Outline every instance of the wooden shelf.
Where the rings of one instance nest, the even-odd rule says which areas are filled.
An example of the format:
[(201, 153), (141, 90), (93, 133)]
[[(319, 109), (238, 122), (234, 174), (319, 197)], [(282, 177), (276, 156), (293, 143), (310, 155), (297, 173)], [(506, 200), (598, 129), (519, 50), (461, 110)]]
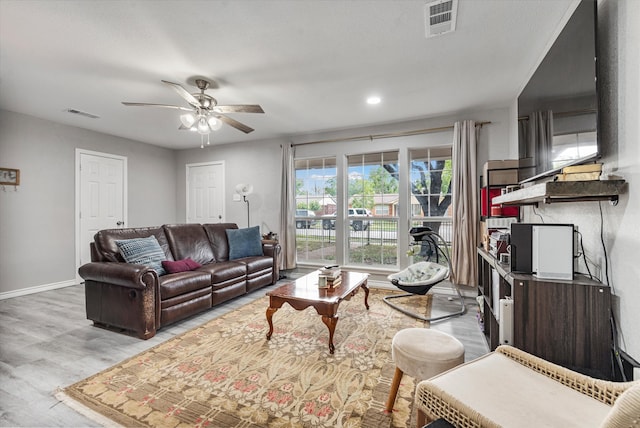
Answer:
[(618, 201), (618, 195), (622, 193), (626, 184), (626, 180), (605, 180), (601, 181), (552, 181), (537, 184), (527, 187), (502, 195), (493, 198), (493, 203), (497, 203), (505, 205), (528, 205), (540, 203), (594, 201), (603, 200)]
[[(600, 379), (612, 379), (611, 363), (612, 334), (610, 316), (612, 295), (609, 287), (584, 275), (576, 274), (572, 280), (551, 280), (538, 278), (534, 275), (511, 272), (509, 264), (503, 264), (482, 248), (478, 248), (478, 292), (482, 299), (482, 318), (485, 336), (491, 351), (501, 344), (500, 326), (506, 334), (502, 340), (518, 348), (551, 362)], [(512, 317), (499, 320), (499, 299), (511, 298), (513, 306)]]

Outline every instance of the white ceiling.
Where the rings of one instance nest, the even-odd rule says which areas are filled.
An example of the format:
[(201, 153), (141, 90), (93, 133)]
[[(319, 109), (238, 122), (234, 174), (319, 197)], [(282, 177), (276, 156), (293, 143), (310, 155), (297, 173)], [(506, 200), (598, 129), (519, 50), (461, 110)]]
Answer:
[[(200, 146), (199, 135), (179, 130), (178, 110), (122, 106), (121, 101), (187, 105), (171, 88), (161, 83), (162, 79), (182, 84), (194, 93), (198, 89), (187, 85), (197, 76), (215, 80), (220, 88), (207, 90), (221, 104), (261, 104), (266, 114), (237, 113), (228, 115), (256, 129), (247, 135), (226, 125), (212, 136), (215, 144), (267, 139), (436, 116), (481, 108), (506, 107), (513, 102), (576, 5), (576, 0), (459, 0), (456, 32), (430, 38), (425, 37), (424, 1), (380, 0), (331, 1), (327, 0), (139, 1), (32, 1), (0, 0), (0, 108), (177, 150)], [(64, 112), (70, 108), (97, 115), (100, 119), (91, 119)], [(383, 100), (378, 106), (365, 105), (366, 96), (377, 93)]]

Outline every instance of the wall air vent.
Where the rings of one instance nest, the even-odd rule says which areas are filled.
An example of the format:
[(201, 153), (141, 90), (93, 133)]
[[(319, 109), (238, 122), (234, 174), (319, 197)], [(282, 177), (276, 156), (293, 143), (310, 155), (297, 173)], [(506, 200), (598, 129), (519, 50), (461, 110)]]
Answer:
[(458, 0), (436, 0), (425, 3), (425, 17), (426, 37), (428, 38), (444, 34), (455, 30), (456, 24)]
[(63, 111), (67, 112), (71, 114), (83, 116), (88, 118), (95, 119), (99, 118), (100, 117), (86, 112), (85, 112), (70, 108)]

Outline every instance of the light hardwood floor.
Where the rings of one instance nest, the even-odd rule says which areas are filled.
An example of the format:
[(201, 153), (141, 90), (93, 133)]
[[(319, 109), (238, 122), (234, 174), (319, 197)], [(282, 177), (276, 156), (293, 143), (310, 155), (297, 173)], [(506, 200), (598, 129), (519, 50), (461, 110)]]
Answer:
[[(264, 296), (267, 291), (281, 284), (282, 280), (277, 284), (254, 292), (221, 305), (206, 312), (161, 329), (153, 338), (145, 341), (123, 334), (95, 327), (85, 318), (84, 303), (84, 285), (79, 285), (0, 301), (0, 427), (86, 427), (99, 425), (72, 410), (54, 397), (55, 391), (85, 378), (212, 319)], [(447, 320), (432, 323), (431, 327), (451, 334), (459, 339), (465, 346), (467, 361), (489, 352), (486, 343), (476, 321), (477, 304), (474, 299), (466, 298), (467, 310), (465, 315)], [(446, 297), (436, 296), (434, 306), (440, 307), (448, 304)]]

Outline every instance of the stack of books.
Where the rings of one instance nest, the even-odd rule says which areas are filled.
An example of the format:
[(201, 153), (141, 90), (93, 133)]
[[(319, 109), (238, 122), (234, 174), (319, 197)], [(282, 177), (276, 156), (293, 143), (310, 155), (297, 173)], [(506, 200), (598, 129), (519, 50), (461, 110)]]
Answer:
[(333, 265), (331, 266), (325, 266), (319, 270), (319, 275), (318, 282), (320, 288), (333, 288), (338, 286), (341, 282), (341, 268), (337, 265)]
[(579, 165), (566, 167), (562, 169), (562, 173), (557, 175), (556, 176), (556, 181), (592, 181), (599, 180), (602, 170), (602, 163), (595, 163), (593, 164)]

